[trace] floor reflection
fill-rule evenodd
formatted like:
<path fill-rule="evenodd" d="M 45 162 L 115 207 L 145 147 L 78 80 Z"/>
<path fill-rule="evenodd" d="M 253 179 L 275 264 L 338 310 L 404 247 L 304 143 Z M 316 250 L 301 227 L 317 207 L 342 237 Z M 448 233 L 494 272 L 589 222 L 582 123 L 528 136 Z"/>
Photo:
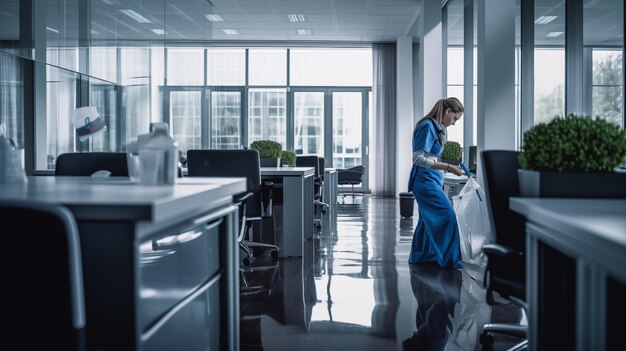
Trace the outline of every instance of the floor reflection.
<path fill-rule="evenodd" d="M 480 350 L 477 338 L 483 324 L 490 321 L 492 310 L 485 302 L 480 272 L 442 270 L 435 266 L 411 265 L 407 264 L 412 235 L 417 218 L 400 219 L 398 200 L 366 197 L 346 197 L 345 202 L 337 205 L 335 212 L 322 220 L 322 230 L 304 243 L 303 257 L 279 258 L 276 268 L 247 273 L 245 285 L 252 288 L 241 293 L 241 350 L 343 350 L 349 348 L 364 350 Z M 510 312 L 505 311 L 506 318 L 515 318 Z"/>
<path fill-rule="evenodd" d="M 449 337 L 453 333 L 451 321 L 454 317 L 455 305 L 459 302 L 462 283 L 462 273 L 458 270 L 443 269 L 433 265 L 418 265 L 412 264 L 410 268 L 411 278 L 411 286 L 418 305 L 416 316 L 416 323 L 417 329 L 411 338 L 403 341 L 404 350 L 411 351 L 444 350 Z"/>

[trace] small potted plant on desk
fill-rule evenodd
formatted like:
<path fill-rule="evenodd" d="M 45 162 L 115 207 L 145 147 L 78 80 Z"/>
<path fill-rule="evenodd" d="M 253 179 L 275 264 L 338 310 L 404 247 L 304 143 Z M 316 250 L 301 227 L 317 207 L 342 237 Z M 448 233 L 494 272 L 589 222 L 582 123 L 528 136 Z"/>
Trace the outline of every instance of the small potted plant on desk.
<path fill-rule="evenodd" d="M 260 157 L 260 167 L 280 167 L 280 161 L 282 150 L 282 146 L 280 143 L 270 140 L 258 140 L 251 143 L 250 148 L 258 150 Z"/>
<path fill-rule="evenodd" d="M 556 118 L 549 122 L 537 124 L 523 134 L 523 144 L 519 157 L 519 161 L 521 168 L 518 172 L 521 196 L 530 197 L 626 198 L 626 173 L 616 171 L 624 162 L 626 154 L 626 132 L 617 125 L 600 118 L 570 114 L 566 117 Z"/>
<path fill-rule="evenodd" d="M 461 147 L 459 142 L 453 141 L 447 141 L 444 145 L 441 157 L 442 162 L 443 162 L 455 165 L 459 165 L 461 161 Z"/>
<path fill-rule="evenodd" d="M 295 166 L 296 162 L 296 156 L 295 152 L 292 152 L 287 150 L 283 150 L 281 154 L 281 165 L 290 167 Z"/>

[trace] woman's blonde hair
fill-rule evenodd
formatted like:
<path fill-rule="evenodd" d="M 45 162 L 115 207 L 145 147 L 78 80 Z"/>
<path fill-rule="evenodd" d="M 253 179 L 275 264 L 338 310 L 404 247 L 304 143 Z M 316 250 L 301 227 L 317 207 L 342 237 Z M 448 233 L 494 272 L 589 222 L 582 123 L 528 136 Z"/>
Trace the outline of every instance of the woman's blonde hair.
<path fill-rule="evenodd" d="M 439 125 L 441 126 L 444 112 L 448 109 L 456 113 L 460 112 L 464 112 L 463 106 L 459 99 L 455 97 L 448 97 L 450 98 L 441 99 L 434 105 L 430 112 L 425 115 L 418 120 L 415 125 L 414 132 L 420 122 L 427 118 L 434 118 Z M 441 145 L 445 144 L 442 135 L 438 135 Z"/>

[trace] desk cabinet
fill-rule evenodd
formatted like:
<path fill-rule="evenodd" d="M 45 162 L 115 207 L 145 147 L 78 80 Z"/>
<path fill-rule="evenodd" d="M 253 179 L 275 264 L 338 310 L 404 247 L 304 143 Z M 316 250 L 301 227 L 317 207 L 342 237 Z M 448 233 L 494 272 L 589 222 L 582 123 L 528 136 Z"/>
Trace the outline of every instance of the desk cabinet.
<path fill-rule="evenodd" d="M 245 191 L 245 178 L 196 178 L 192 180 L 178 180 L 174 186 L 156 187 L 139 186 L 114 180 L 95 180 L 78 177 L 30 177 L 28 184 L 14 185 L 0 185 L 0 200 L 38 201 L 64 205 L 71 210 L 77 221 L 82 254 L 86 321 L 86 337 L 88 350 L 186 350 L 239 350 L 239 297 L 237 229 L 238 209 L 232 203 L 232 195 Z"/>
<path fill-rule="evenodd" d="M 626 313 L 625 297 L 626 289 L 626 199 L 588 199 L 510 198 L 510 208 L 526 217 L 526 255 L 528 317 L 529 329 L 528 334 L 529 350 L 623 350 L 623 320 Z"/>

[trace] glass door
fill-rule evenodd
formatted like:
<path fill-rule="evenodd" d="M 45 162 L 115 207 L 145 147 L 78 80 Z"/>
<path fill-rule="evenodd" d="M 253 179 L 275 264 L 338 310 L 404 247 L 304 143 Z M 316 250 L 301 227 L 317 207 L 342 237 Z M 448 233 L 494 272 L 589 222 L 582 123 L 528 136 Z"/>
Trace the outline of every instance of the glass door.
<path fill-rule="evenodd" d="M 238 89 L 223 89 L 215 90 L 210 90 L 210 104 L 210 123 L 211 127 L 210 140 L 210 148 L 215 149 L 238 149 L 243 146 L 242 135 L 242 90 Z"/>
<path fill-rule="evenodd" d="M 294 150 L 296 154 L 324 156 L 324 152 L 325 120 L 325 91 L 294 91 L 293 95 L 294 137 Z"/>
<path fill-rule="evenodd" d="M 164 95 L 164 120 L 169 126 L 171 134 L 177 142 L 179 150 L 182 154 L 186 154 L 187 150 L 202 148 L 201 128 L 202 124 L 202 98 L 203 90 L 199 87 L 166 87 Z"/>
<path fill-rule="evenodd" d="M 331 90 L 332 102 L 332 167 L 339 169 L 343 169 L 361 165 L 365 166 L 366 169 L 363 183 L 354 189 L 360 191 L 366 191 L 368 188 L 367 176 L 368 172 L 368 145 L 366 135 L 368 135 L 367 129 L 369 112 L 368 103 L 368 91 L 345 91 Z"/>
<path fill-rule="evenodd" d="M 325 167 L 342 169 L 362 165 L 366 167 L 364 182 L 359 187 L 355 186 L 355 190 L 362 191 L 368 191 L 367 168 L 369 164 L 368 159 L 368 139 L 364 136 L 368 136 L 369 103 L 370 89 L 329 88 L 307 89 L 295 89 L 291 90 L 290 108 L 293 118 L 293 137 L 291 145 L 297 154 L 323 156 L 326 163 Z"/>

